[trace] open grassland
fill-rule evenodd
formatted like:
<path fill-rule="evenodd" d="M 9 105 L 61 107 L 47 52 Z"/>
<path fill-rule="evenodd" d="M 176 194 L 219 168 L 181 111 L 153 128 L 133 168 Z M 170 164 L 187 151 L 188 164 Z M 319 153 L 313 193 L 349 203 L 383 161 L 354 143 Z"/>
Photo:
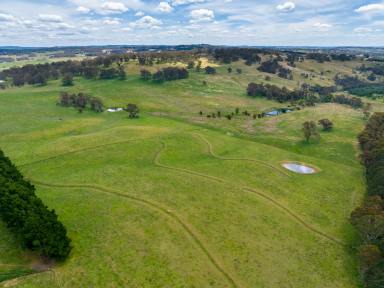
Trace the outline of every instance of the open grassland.
<path fill-rule="evenodd" d="M 141 81 L 138 76 L 139 67 L 131 64 L 127 81 L 95 81 L 76 79 L 74 88 L 62 88 L 57 80 L 44 87 L 13 88 L 0 92 L 0 147 L 36 186 L 38 194 L 49 207 L 55 209 L 73 241 L 74 250 L 67 262 L 57 265 L 53 270 L 16 279 L 3 285 L 24 287 L 359 287 L 355 252 L 351 249 L 357 238 L 348 220 L 351 211 L 360 203 L 364 193 L 363 170 L 357 159 L 356 136 L 364 124 L 362 113 L 339 105 L 326 104 L 273 118 L 254 120 L 241 115 L 232 121 L 197 116 L 199 112 L 232 112 L 236 107 L 256 113 L 281 105 L 267 100 L 246 98 L 244 90 L 249 81 L 258 81 L 255 67 L 244 67 L 241 75 L 226 73 L 226 66 L 218 67 L 218 75 L 210 76 L 193 72 L 189 79 L 158 85 Z M 130 102 L 138 104 L 143 112 L 139 120 L 129 120 L 124 112 L 95 114 L 88 111 L 80 114 L 75 109 L 55 106 L 60 90 L 74 92 L 86 92 L 102 98 L 107 106 L 121 107 Z M 33 268 L 33 258 L 23 252 L 4 227 L 0 224 L 0 272 L 9 273 L 13 264 L 19 270 Z M 303 141 L 300 130 L 303 121 L 330 118 L 335 124 L 335 131 L 321 134 L 321 140 L 308 144 Z M 319 174 L 303 176 L 286 171 L 280 166 L 283 161 L 305 162 L 319 168 Z"/>
<path fill-rule="evenodd" d="M 35 55 L 31 57 L 28 57 L 28 59 L 24 59 L 20 60 L 18 56 L 14 55 L 12 55 L 6 56 L 12 58 L 16 61 L 12 62 L 8 62 L 0 63 L 0 71 L 3 70 L 15 67 L 21 67 L 25 65 L 34 64 L 49 63 L 62 61 L 75 60 L 82 60 L 86 58 L 85 56 L 79 55 L 75 57 L 64 57 L 52 58 L 50 57 L 50 53 L 35 53 Z M 20 55 L 24 58 L 28 56 L 29 55 Z"/>

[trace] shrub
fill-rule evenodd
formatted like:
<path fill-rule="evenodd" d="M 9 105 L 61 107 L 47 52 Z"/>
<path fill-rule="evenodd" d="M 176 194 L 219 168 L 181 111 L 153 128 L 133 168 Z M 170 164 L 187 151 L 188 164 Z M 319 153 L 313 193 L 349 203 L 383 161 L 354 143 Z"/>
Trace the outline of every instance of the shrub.
<path fill-rule="evenodd" d="M 207 66 L 205 69 L 205 73 L 208 74 L 216 74 L 216 69 L 210 66 Z"/>
<path fill-rule="evenodd" d="M 333 128 L 333 122 L 328 119 L 322 119 L 318 121 L 319 125 L 321 125 L 322 126 L 324 131 L 331 131 Z"/>

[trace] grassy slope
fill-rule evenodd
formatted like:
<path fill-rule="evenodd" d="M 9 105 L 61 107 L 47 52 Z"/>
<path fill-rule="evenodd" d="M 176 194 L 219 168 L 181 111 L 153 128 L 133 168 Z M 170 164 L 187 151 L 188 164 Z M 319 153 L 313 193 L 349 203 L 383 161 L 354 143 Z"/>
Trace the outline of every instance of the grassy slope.
<path fill-rule="evenodd" d="M 361 167 L 355 157 L 355 136 L 363 125 L 362 116 L 353 110 L 335 105 L 324 105 L 279 117 L 253 121 L 241 117 L 231 122 L 223 119 L 209 120 L 195 116 L 198 111 L 232 111 L 237 107 L 255 112 L 279 105 L 260 99 L 249 99 L 244 96 L 244 88 L 252 77 L 257 77 L 254 67 L 241 67 L 246 71 L 241 75 L 224 73 L 226 68 L 220 66 L 218 75 L 214 76 L 193 73 L 189 79 L 159 86 L 143 83 L 135 75 L 139 68 L 131 65 L 129 78 L 126 82 L 77 80 L 71 91 L 87 91 L 93 95 L 102 97 L 109 106 L 119 106 L 130 102 L 137 103 L 146 113 L 138 120 L 131 121 L 121 114 L 94 114 L 90 112 L 79 114 L 72 109 L 55 106 L 58 92 L 64 89 L 55 82 L 46 87 L 11 89 L 0 93 L 0 145 L 30 179 L 52 184 L 97 186 L 64 188 L 37 185 L 39 197 L 58 212 L 60 218 L 67 226 L 75 248 L 70 259 L 51 272 L 28 277 L 17 282 L 19 287 L 114 287 L 118 286 L 141 287 L 230 287 L 232 279 L 237 287 L 358 287 L 355 260 L 351 251 L 311 231 L 279 206 L 244 187 L 263 193 L 298 215 L 310 226 L 344 242 L 353 243 L 355 235 L 347 219 L 350 212 L 362 198 L 364 187 Z M 309 145 L 301 142 L 300 124 L 309 118 L 317 120 L 324 117 L 334 120 L 337 129 L 331 133 L 323 133 L 321 142 Z M 320 168 L 321 172 L 313 177 L 279 173 L 280 162 L 286 160 L 302 161 Z M 0 243 L 13 253 L 1 255 L 0 263 L 28 264 L 28 258 L 23 259 L 17 246 L 5 236 Z M 214 158 L 208 152 L 207 140 L 212 146 L 214 153 L 222 157 L 256 159 L 265 162 L 230 161 Z M 158 111 L 182 121 L 156 117 Z M 208 86 L 200 84 L 206 78 Z M 264 164 L 276 167 L 279 172 Z M 157 154 L 159 163 L 154 161 Z"/>

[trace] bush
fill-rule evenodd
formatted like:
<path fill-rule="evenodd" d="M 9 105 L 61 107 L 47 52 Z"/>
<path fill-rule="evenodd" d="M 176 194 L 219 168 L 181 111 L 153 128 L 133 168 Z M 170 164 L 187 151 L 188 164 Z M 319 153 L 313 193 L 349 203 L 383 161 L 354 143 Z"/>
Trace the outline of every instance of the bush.
<path fill-rule="evenodd" d="M 323 127 L 323 131 L 331 131 L 333 128 L 333 122 L 328 119 L 322 119 L 318 121 L 319 125 L 321 125 Z"/>
<path fill-rule="evenodd" d="M 205 69 L 205 73 L 208 74 L 216 74 L 216 69 L 210 66 L 207 66 Z"/>

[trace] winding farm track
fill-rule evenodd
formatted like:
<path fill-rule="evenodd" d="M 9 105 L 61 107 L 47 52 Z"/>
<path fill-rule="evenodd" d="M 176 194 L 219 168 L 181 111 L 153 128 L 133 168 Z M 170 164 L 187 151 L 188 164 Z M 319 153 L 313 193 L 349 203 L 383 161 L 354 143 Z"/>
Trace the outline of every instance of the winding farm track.
<path fill-rule="evenodd" d="M 222 266 L 215 256 L 207 247 L 191 226 L 183 220 L 175 213 L 160 204 L 141 198 L 135 195 L 130 195 L 122 191 L 101 186 L 84 184 L 67 184 L 69 185 L 47 183 L 30 179 L 35 184 L 48 187 L 52 187 L 68 189 L 90 189 L 117 196 L 126 198 L 146 206 L 167 216 L 180 225 L 186 233 L 195 243 L 207 257 L 212 264 L 224 277 L 233 288 L 241 287 L 227 271 Z M 309 231 L 330 241 L 336 244 L 349 248 L 352 248 L 342 241 L 321 231 L 305 221 L 302 217 L 297 214 L 292 210 L 271 197 L 260 191 L 250 187 L 244 186 L 235 186 L 239 189 L 245 192 L 254 194 L 270 203 L 287 214 Z M 161 155 L 167 148 L 166 144 L 160 140 L 161 147 L 156 153 L 153 159 L 154 165 L 161 168 L 199 177 L 204 178 L 209 180 L 234 186 L 233 183 L 228 180 L 214 176 L 205 174 L 191 170 L 169 166 L 160 162 Z M 140 138 L 103 144 L 70 151 L 62 153 L 46 158 L 18 165 L 20 167 L 28 166 L 75 153 L 116 145 L 128 143 L 143 140 L 154 139 L 153 138 Z M 209 153 L 213 158 L 224 161 L 244 161 L 257 163 L 272 169 L 282 175 L 289 176 L 289 174 L 284 172 L 276 167 L 270 164 L 260 160 L 244 158 L 227 158 L 216 155 L 212 144 L 208 140 L 198 133 L 192 133 L 207 145 Z"/>
<path fill-rule="evenodd" d="M 247 158 L 232 158 L 224 157 L 216 155 L 214 151 L 213 145 L 204 137 L 201 134 L 195 133 L 192 134 L 196 136 L 201 140 L 207 145 L 210 156 L 219 160 L 228 161 L 241 161 L 257 163 L 264 166 L 269 168 L 282 175 L 284 175 L 289 177 L 292 176 L 288 173 L 264 161 L 255 159 Z"/>
<path fill-rule="evenodd" d="M 244 186 L 238 188 L 243 191 L 254 194 L 266 200 L 272 204 L 276 207 L 282 210 L 287 214 L 293 218 L 300 224 L 310 231 L 332 242 L 342 246 L 349 248 L 349 245 L 338 239 L 321 231 L 305 221 L 302 217 L 297 214 L 292 210 L 286 206 L 262 192 L 253 188 Z M 233 183 L 227 180 L 218 177 L 200 173 L 198 172 L 182 168 L 178 168 L 166 165 L 160 162 L 161 153 L 166 149 L 166 144 L 162 141 L 162 148 L 157 154 L 154 160 L 154 164 L 159 167 L 166 169 L 180 172 L 201 177 L 207 179 L 226 184 L 233 186 Z"/>
<path fill-rule="evenodd" d="M 321 231 L 305 221 L 302 217 L 292 210 L 266 194 L 253 188 L 244 186 L 239 187 L 239 189 L 249 193 L 253 193 L 266 200 L 286 213 L 307 229 L 314 233 L 340 245 L 348 247 L 347 244 L 336 238 Z M 166 169 L 181 172 L 186 174 L 193 175 L 214 181 L 231 185 L 233 186 L 233 183 L 225 179 L 210 175 L 182 168 L 172 167 L 161 163 L 160 160 L 161 153 L 166 149 L 166 144 L 161 141 L 162 148 L 155 155 L 153 162 L 155 166 Z M 54 159 L 71 154 L 110 146 L 144 140 L 154 139 L 152 138 L 139 138 L 137 139 L 133 139 L 103 144 L 70 151 L 52 156 L 44 159 L 37 160 L 32 162 L 19 165 L 19 167 L 22 167 L 31 165 Z M 260 160 L 244 158 L 226 158 L 218 156 L 214 153 L 213 145 L 206 139 L 198 133 L 192 133 L 205 142 L 209 149 L 209 152 L 211 156 L 219 160 L 228 161 L 243 161 L 259 163 L 268 167 L 285 175 L 290 175 L 284 173 L 280 170 L 272 165 Z"/>
<path fill-rule="evenodd" d="M 149 137 L 150 138 L 140 138 L 127 140 L 114 142 L 102 144 L 94 146 L 91 146 L 79 149 L 72 150 L 54 155 L 47 158 L 45 158 L 17 165 L 17 166 L 21 168 L 26 166 L 38 164 L 47 161 L 51 160 L 75 153 L 87 151 L 114 145 L 122 144 L 139 141 L 144 140 L 153 139 Z"/>
<path fill-rule="evenodd" d="M 95 185 L 80 185 L 74 184 L 70 185 L 56 184 L 47 183 L 30 179 L 29 179 L 32 183 L 43 186 L 56 188 L 75 189 L 90 189 L 109 194 L 129 199 L 159 212 L 166 215 L 180 225 L 187 234 L 192 238 L 195 243 L 202 251 L 207 257 L 213 265 L 226 279 L 229 282 L 230 286 L 235 288 L 240 287 L 231 276 L 219 263 L 215 256 L 209 250 L 200 238 L 193 230 L 190 225 L 183 220 L 175 213 L 159 204 L 153 202 L 145 199 L 122 192 L 122 191 Z"/>

